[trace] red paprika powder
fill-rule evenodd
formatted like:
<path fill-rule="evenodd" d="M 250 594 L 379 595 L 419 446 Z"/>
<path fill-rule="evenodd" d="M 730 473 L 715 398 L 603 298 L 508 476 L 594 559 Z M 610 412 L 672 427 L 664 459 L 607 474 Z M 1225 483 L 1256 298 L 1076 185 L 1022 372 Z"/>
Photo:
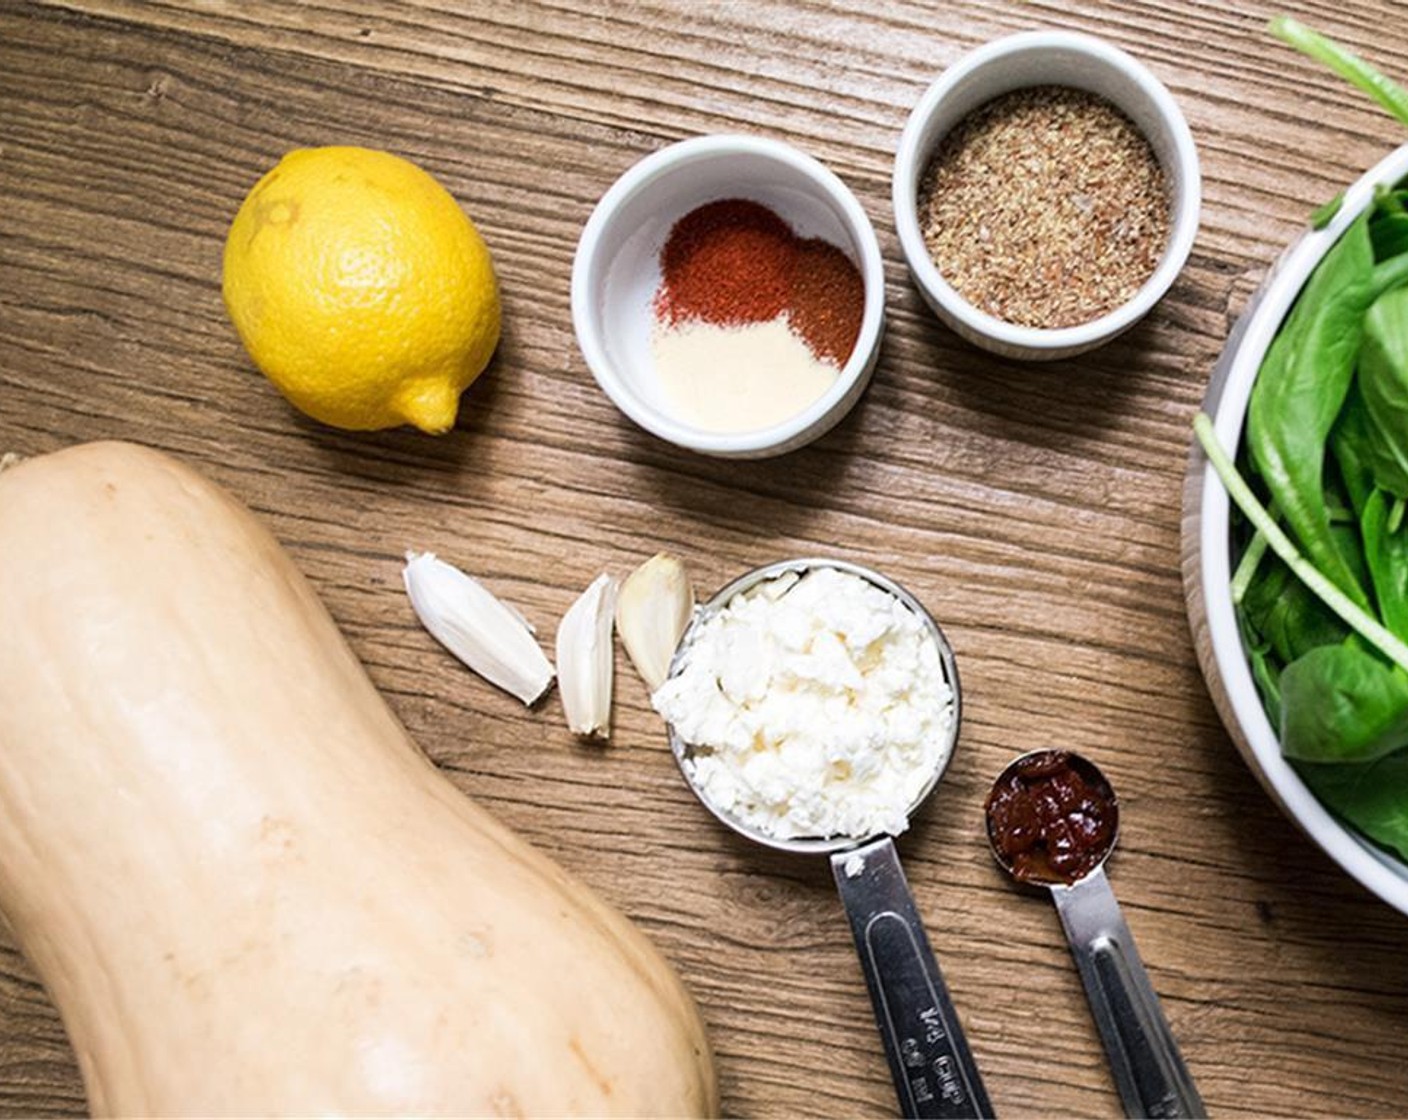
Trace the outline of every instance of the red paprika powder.
<path fill-rule="evenodd" d="M 662 283 L 654 301 L 657 318 L 671 326 L 695 319 L 723 327 L 768 321 L 786 314 L 789 325 L 819 360 L 841 367 L 847 362 L 859 333 L 865 302 L 864 285 L 857 268 L 839 248 L 820 239 L 798 239 L 789 225 L 767 206 L 738 198 L 712 201 L 686 214 L 672 228 L 661 255 Z"/>
<path fill-rule="evenodd" d="M 788 305 L 790 325 L 804 340 L 819 359 L 844 367 L 859 335 L 865 304 L 864 283 L 856 267 L 839 248 L 821 239 L 809 239 L 798 242 L 792 259 Z"/>
<path fill-rule="evenodd" d="M 766 206 L 739 198 L 714 201 L 692 211 L 674 225 L 660 257 L 664 281 L 656 301 L 657 314 L 673 324 L 696 318 L 719 326 L 768 321 L 784 312 L 788 301 L 790 266 L 796 240 L 789 226 Z"/>

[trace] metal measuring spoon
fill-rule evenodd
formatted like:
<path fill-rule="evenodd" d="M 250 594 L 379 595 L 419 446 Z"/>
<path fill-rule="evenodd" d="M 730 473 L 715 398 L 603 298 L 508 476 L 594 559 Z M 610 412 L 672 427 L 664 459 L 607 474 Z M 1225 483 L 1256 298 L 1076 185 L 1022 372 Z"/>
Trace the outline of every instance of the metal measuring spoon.
<path fill-rule="evenodd" d="M 1112 787 L 1095 765 L 1072 751 L 1042 750 L 1026 753 L 1010 763 L 995 782 L 986 803 L 987 833 L 996 861 L 1018 881 L 1048 887 L 1061 919 L 1126 1112 L 1129 1117 L 1206 1118 L 1206 1110 L 1177 1046 L 1103 868 L 1118 838 L 1119 806 Z"/>
<path fill-rule="evenodd" d="M 713 804 L 696 782 L 688 762 L 694 749 L 669 725 L 671 748 L 690 788 L 715 817 L 740 835 L 776 850 L 807 854 L 830 854 L 833 873 L 850 925 L 904 1117 L 956 1119 L 993 1116 L 993 1110 L 926 934 L 891 836 L 780 839 L 744 824 Z M 956 745 L 960 711 L 959 683 L 951 647 L 929 613 L 899 585 L 868 569 L 842 561 L 803 559 L 773 564 L 748 572 L 723 588 L 699 610 L 681 640 L 669 671 L 673 677 L 703 622 L 727 605 L 736 595 L 792 572 L 800 576 L 815 568 L 830 568 L 854 574 L 897 598 L 924 622 L 936 646 L 953 698 L 953 726 L 946 749 L 907 813 L 911 815 L 937 786 Z"/>

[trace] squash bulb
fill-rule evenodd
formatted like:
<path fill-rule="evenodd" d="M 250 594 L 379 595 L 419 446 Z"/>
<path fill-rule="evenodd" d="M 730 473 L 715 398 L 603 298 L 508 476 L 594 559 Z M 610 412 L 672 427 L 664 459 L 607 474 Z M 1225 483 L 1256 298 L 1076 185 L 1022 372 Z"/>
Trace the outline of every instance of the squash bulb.
<path fill-rule="evenodd" d="M 158 1115 L 709 1115 L 718 1108 L 713 1064 L 696 1007 L 666 960 L 630 922 L 462 794 L 422 755 L 376 690 L 311 587 L 267 530 L 232 496 L 172 458 L 132 445 L 102 442 L 28 460 L 0 474 L 0 906 L 52 996 L 74 1044 L 94 1113 Z"/>

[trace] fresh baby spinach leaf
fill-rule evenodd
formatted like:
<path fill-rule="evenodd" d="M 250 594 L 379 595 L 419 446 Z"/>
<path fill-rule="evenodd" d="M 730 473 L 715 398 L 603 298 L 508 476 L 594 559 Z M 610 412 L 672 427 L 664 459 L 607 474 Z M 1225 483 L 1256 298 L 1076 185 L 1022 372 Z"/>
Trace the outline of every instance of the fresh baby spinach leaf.
<path fill-rule="evenodd" d="M 1408 859 L 1408 751 L 1401 751 L 1370 763 L 1346 764 L 1299 764 L 1295 767 L 1312 791 L 1326 806 L 1374 841 L 1396 852 L 1401 858 Z"/>
<path fill-rule="evenodd" d="M 1326 443 L 1349 388 L 1371 294 L 1372 253 L 1367 230 L 1367 215 L 1360 215 L 1317 266 L 1263 361 L 1250 400 L 1247 427 L 1250 454 L 1281 514 L 1311 562 L 1357 604 L 1366 605 L 1365 595 L 1337 548 L 1326 511 L 1323 484 Z"/>
<path fill-rule="evenodd" d="M 1319 646 L 1286 666 L 1279 678 L 1282 707 L 1280 735 L 1283 754 L 1290 759 L 1311 762 L 1365 762 L 1381 758 L 1408 745 L 1408 673 L 1390 666 L 1363 646 L 1356 637 L 1339 644 Z"/>
<path fill-rule="evenodd" d="M 1356 384 L 1352 384 L 1332 433 L 1331 440 L 1332 456 L 1344 489 L 1357 516 L 1361 516 L 1369 497 L 1376 487 L 1376 470 L 1371 461 L 1369 426 L 1367 411 Z"/>
<path fill-rule="evenodd" d="M 1391 214 L 1381 214 L 1370 220 L 1369 231 L 1376 264 L 1401 255 L 1408 250 L 1408 213 L 1399 212 Z"/>
<path fill-rule="evenodd" d="M 1373 194 L 1373 211 L 1374 217 L 1400 215 L 1408 213 L 1408 208 L 1404 205 L 1405 192 L 1382 183 L 1374 185 Z"/>
<path fill-rule="evenodd" d="M 1408 535 L 1402 523 L 1403 500 L 1392 498 L 1384 490 L 1376 489 L 1366 505 L 1361 520 L 1364 554 L 1370 574 L 1381 620 L 1392 631 L 1399 634 L 1408 634 Z"/>
<path fill-rule="evenodd" d="M 1408 497 L 1408 289 L 1397 289 L 1382 296 L 1373 303 L 1365 318 L 1357 381 L 1357 387 L 1364 406 L 1363 434 L 1367 439 L 1367 459 L 1377 485 L 1400 497 Z"/>
<path fill-rule="evenodd" d="M 1248 587 L 1241 606 L 1246 619 L 1281 664 L 1292 662 L 1318 646 L 1342 642 L 1348 629 L 1276 556 L 1263 558 L 1260 575 Z"/>

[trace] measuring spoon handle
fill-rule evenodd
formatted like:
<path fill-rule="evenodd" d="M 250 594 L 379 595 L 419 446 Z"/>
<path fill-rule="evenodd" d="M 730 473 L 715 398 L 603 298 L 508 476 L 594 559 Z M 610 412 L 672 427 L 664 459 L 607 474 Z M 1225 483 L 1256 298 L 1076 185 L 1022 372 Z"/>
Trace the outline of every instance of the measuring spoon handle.
<path fill-rule="evenodd" d="M 970 1120 L 994 1114 L 925 932 L 892 840 L 886 837 L 831 857 L 832 869 L 849 920 L 904 1117 Z"/>
<path fill-rule="evenodd" d="M 1050 888 L 1107 1054 L 1116 1086 L 1128 1117 L 1201 1118 L 1208 1116 L 1197 1088 L 1182 1058 L 1103 868 L 1099 868 L 1070 887 L 1057 885 Z"/>

